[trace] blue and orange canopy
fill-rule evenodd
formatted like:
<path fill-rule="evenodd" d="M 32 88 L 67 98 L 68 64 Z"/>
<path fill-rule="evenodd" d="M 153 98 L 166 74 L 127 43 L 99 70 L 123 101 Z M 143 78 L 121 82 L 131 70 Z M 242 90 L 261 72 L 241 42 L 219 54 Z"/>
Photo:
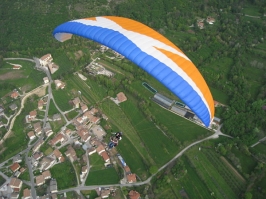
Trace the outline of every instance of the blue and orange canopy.
<path fill-rule="evenodd" d="M 177 96 L 201 119 L 205 126 L 209 126 L 214 116 L 214 102 L 209 89 L 205 81 L 199 71 L 186 55 L 175 45 L 162 35 L 142 23 L 126 18 L 111 16 L 105 16 L 103 17 L 99 17 L 80 19 L 67 22 L 62 24 L 55 28 L 53 34 L 56 39 L 62 42 L 71 38 L 72 34 L 84 37 L 95 41 L 113 49 L 127 58 L 146 71 L 158 80 Z"/>

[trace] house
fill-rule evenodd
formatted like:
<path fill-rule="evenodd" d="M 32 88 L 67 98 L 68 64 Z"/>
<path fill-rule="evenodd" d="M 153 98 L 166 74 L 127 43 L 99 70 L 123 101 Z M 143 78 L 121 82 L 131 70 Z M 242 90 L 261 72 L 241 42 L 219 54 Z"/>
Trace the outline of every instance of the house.
<path fill-rule="evenodd" d="M 56 195 L 54 192 L 51 196 L 52 199 L 58 199 L 57 195 Z"/>
<path fill-rule="evenodd" d="M 62 134 L 60 133 L 56 135 L 49 143 L 53 146 L 54 146 L 58 143 L 60 142 L 61 143 L 65 141 L 65 136 Z"/>
<path fill-rule="evenodd" d="M 31 140 L 32 140 L 36 137 L 34 133 L 34 131 L 29 131 L 31 132 L 27 132 L 29 133 L 27 134 L 30 139 Z"/>
<path fill-rule="evenodd" d="M 19 171 L 22 173 L 26 170 L 25 168 L 21 167 Z"/>
<path fill-rule="evenodd" d="M 137 191 L 131 190 L 128 195 L 130 199 L 140 199 L 140 195 Z"/>
<path fill-rule="evenodd" d="M 61 119 L 61 114 L 59 112 L 58 114 L 54 114 L 53 117 L 53 121 L 60 121 Z"/>
<path fill-rule="evenodd" d="M 82 117 L 79 117 L 75 120 L 79 123 L 82 124 L 83 122 L 84 121 Z"/>
<path fill-rule="evenodd" d="M 101 192 L 101 198 L 108 198 L 110 193 L 110 190 L 104 189 L 102 189 Z"/>
<path fill-rule="evenodd" d="M 44 142 L 45 141 L 41 140 L 33 147 L 32 151 L 33 149 L 33 152 L 36 152 L 41 146 Z"/>
<path fill-rule="evenodd" d="M 13 65 L 13 69 L 18 70 L 23 66 L 20 65 Z"/>
<path fill-rule="evenodd" d="M 22 157 L 19 155 L 17 155 L 13 157 L 13 163 L 17 162 L 18 163 L 22 162 Z"/>
<path fill-rule="evenodd" d="M 43 79 L 44 83 L 45 84 L 49 83 L 49 81 L 48 77 L 44 77 Z"/>
<path fill-rule="evenodd" d="M 57 183 L 56 179 L 52 179 L 50 182 L 50 192 L 53 193 L 57 192 Z"/>
<path fill-rule="evenodd" d="M 11 193 L 10 199 L 18 199 L 19 197 L 19 190 L 15 192 L 15 189 L 13 193 Z"/>
<path fill-rule="evenodd" d="M 94 147 L 87 150 L 88 155 L 91 155 L 95 153 L 96 151 L 96 149 Z"/>
<path fill-rule="evenodd" d="M 65 85 L 66 84 L 59 80 L 54 80 L 54 82 L 57 90 L 58 89 L 64 89 Z"/>
<path fill-rule="evenodd" d="M 44 180 L 50 179 L 51 178 L 51 174 L 49 170 L 47 170 L 42 173 Z"/>
<path fill-rule="evenodd" d="M 10 169 L 13 171 L 11 172 L 16 172 L 18 169 L 19 171 L 20 165 L 16 162 L 14 163 L 10 166 Z"/>
<path fill-rule="evenodd" d="M 44 101 L 43 100 L 39 100 L 38 103 L 38 109 L 41 110 L 43 109 Z"/>
<path fill-rule="evenodd" d="M 77 97 L 72 100 L 72 101 L 74 108 L 79 108 L 80 101 L 81 100 Z"/>
<path fill-rule="evenodd" d="M 20 171 L 16 171 L 14 174 L 14 176 L 18 178 L 20 176 L 21 172 Z"/>
<path fill-rule="evenodd" d="M 214 117 L 212 123 L 217 124 L 215 125 L 220 125 L 221 123 L 221 119 L 217 117 Z"/>
<path fill-rule="evenodd" d="M 104 114 L 102 114 L 102 118 L 107 121 L 108 119 L 108 117 Z"/>
<path fill-rule="evenodd" d="M 44 132 L 48 138 L 50 136 L 54 133 L 53 132 L 52 130 L 49 122 L 47 122 L 45 127 L 44 128 Z"/>
<path fill-rule="evenodd" d="M 82 107 L 81 105 L 81 109 L 84 114 L 88 109 L 87 105 L 83 105 Z"/>
<path fill-rule="evenodd" d="M 77 160 L 77 156 L 75 151 L 71 145 L 70 144 L 67 148 L 67 152 L 66 150 L 65 154 L 71 161 L 72 162 L 76 160 Z"/>
<path fill-rule="evenodd" d="M 203 29 L 204 27 L 204 22 L 198 21 L 200 22 L 197 22 L 198 27 L 200 28 L 198 29 Z"/>
<path fill-rule="evenodd" d="M 37 135 L 40 135 L 42 132 L 41 122 L 36 122 L 38 123 L 34 123 L 33 126 L 34 130 Z"/>
<path fill-rule="evenodd" d="M 87 173 L 88 169 L 87 171 L 87 166 L 83 166 L 82 169 L 82 174 L 83 174 Z"/>
<path fill-rule="evenodd" d="M 37 111 L 35 109 L 33 112 L 32 110 L 29 114 L 28 119 L 33 120 L 35 119 L 37 115 Z"/>
<path fill-rule="evenodd" d="M 54 156 L 58 159 L 59 159 L 59 160 L 63 157 L 61 152 L 57 149 L 56 148 L 53 152 Z"/>
<path fill-rule="evenodd" d="M 127 177 L 127 182 L 130 183 L 135 183 L 137 181 L 136 178 L 136 174 L 129 174 L 125 177 Z"/>
<path fill-rule="evenodd" d="M 32 198 L 31 195 L 31 191 L 27 188 L 28 189 L 24 189 L 23 192 L 23 199 L 31 199 Z"/>
<path fill-rule="evenodd" d="M 110 160 L 110 158 L 106 151 L 105 151 L 101 153 L 101 155 L 105 162 L 109 162 Z"/>
<path fill-rule="evenodd" d="M 37 186 L 43 185 L 45 183 L 45 179 L 44 179 L 43 175 L 40 175 L 36 177 L 35 180 Z"/>
<path fill-rule="evenodd" d="M 99 112 L 98 109 L 94 108 L 93 108 L 89 110 L 89 113 L 92 115 L 94 115 Z"/>
<path fill-rule="evenodd" d="M 119 102 L 120 103 L 121 103 L 127 100 L 127 98 L 123 92 L 119 92 L 121 93 L 118 93 L 116 98 Z"/>
<path fill-rule="evenodd" d="M 18 108 L 16 104 L 14 103 L 8 107 L 13 111 L 17 109 Z"/>
<path fill-rule="evenodd" d="M 56 160 L 51 157 L 44 157 L 41 161 L 41 163 L 40 161 L 41 166 L 40 170 L 47 170 L 52 167 L 52 166 L 55 162 Z"/>
<path fill-rule="evenodd" d="M 130 174 L 131 174 L 131 170 L 130 170 L 129 166 L 125 166 L 124 169 L 127 175 Z"/>
<path fill-rule="evenodd" d="M 15 91 L 11 93 L 10 97 L 13 99 L 17 99 L 19 95 L 18 91 Z"/>
<path fill-rule="evenodd" d="M 52 62 L 53 60 L 52 56 L 50 55 L 52 54 L 47 54 L 43 56 L 39 59 L 41 67 L 42 66 L 46 66 L 47 64 Z"/>
<path fill-rule="evenodd" d="M 16 178 L 12 177 L 14 178 L 11 178 L 10 183 L 11 184 L 9 184 L 12 189 L 19 189 L 19 191 L 22 185 L 22 181 L 20 179 Z"/>
<path fill-rule="evenodd" d="M 101 156 L 101 152 L 102 154 L 105 150 L 104 146 L 101 144 L 96 148 L 96 150 L 99 156 L 100 154 Z"/>
<path fill-rule="evenodd" d="M 209 24 L 213 24 L 215 21 L 215 19 L 209 16 L 208 16 L 206 20 Z"/>
<path fill-rule="evenodd" d="M 33 159 L 35 159 L 37 161 L 43 157 L 43 153 L 41 152 L 35 152 L 33 155 Z"/>
<path fill-rule="evenodd" d="M 55 73 L 59 68 L 59 66 L 53 63 L 49 63 L 48 66 L 49 69 L 51 74 Z"/>

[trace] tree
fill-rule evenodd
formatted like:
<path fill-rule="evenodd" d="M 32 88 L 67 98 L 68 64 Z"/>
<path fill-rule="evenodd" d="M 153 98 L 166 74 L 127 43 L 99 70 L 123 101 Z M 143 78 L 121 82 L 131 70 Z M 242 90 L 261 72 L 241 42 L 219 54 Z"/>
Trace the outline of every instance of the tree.
<path fill-rule="evenodd" d="M 250 192 L 246 192 L 245 195 L 245 199 L 252 199 L 252 194 Z"/>

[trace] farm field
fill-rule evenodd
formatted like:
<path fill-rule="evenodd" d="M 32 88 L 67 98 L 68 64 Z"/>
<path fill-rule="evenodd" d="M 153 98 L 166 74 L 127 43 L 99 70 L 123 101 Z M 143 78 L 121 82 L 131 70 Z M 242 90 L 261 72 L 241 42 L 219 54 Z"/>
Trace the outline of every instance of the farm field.
<path fill-rule="evenodd" d="M 57 180 L 58 190 L 66 189 L 77 185 L 77 181 L 74 169 L 70 161 L 68 160 L 67 159 L 64 163 L 58 164 L 57 164 L 50 169 L 51 174 L 52 178 L 56 179 Z M 67 172 L 67 176 L 66 174 Z"/>
<path fill-rule="evenodd" d="M 120 179 L 119 178 L 117 174 L 115 169 L 113 168 L 109 168 L 107 169 L 94 171 L 90 172 L 86 180 L 85 185 L 89 186 L 90 185 L 97 185 L 114 184 L 118 184 Z"/>
<path fill-rule="evenodd" d="M 143 145 L 141 140 L 136 131 L 132 125 L 130 121 L 122 110 L 112 101 L 108 99 L 106 99 L 103 103 L 99 105 L 99 108 L 107 115 L 111 122 L 123 132 L 127 132 L 127 137 L 134 147 L 137 152 L 138 150 L 139 155 L 148 162 L 152 164 L 153 160 L 147 152 L 147 148 Z"/>
<path fill-rule="evenodd" d="M 182 145 L 190 143 L 196 140 L 196 139 L 206 137 L 212 134 L 210 131 L 187 120 L 181 117 L 162 108 L 158 105 L 153 102 L 151 102 L 152 109 L 151 107 L 150 111 L 155 117 L 158 121 L 168 128 L 169 133 L 173 135 L 177 140 L 181 142 Z"/>
<path fill-rule="evenodd" d="M 190 163 L 193 167 L 202 181 L 206 184 L 210 192 L 213 192 L 213 195 L 217 198 L 237 198 L 238 194 L 244 189 L 245 185 L 245 180 L 242 178 L 237 176 L 235 172 L 223 161 L 219 157 L 217 154 L 210 149 L 203 149 L 199 152 L 198 147 L 194 147 L 189 150 L 186 154 Z"/>
<path fill-rule="evenodd" d="M 168 137 L 160 130 L 140 112 L 136 105 L 133 101 L 132 97 L 128 95 L 128 100 L 125 102 L 120 104 L 121 107 L 125 114 L 126 114 L 132 125 L 135 129 L 143 144 L 147 150 L 147 151 L 156 163 L 156 164 L 159 168 L 161 166 L 165 163 L 172 157 L 177 153 L 178 147 L 174 141 L 170 138 Z M 133 112 L 131 111 L 134 110 Z"/>

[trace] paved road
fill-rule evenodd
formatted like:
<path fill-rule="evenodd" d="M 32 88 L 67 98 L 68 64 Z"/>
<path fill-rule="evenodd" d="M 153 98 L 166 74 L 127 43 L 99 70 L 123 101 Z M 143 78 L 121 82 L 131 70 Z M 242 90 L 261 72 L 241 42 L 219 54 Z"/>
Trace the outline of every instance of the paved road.
<path fill-rule="evenodd" d="M 250 147 L 253 147 L 257 145 L 262 142 L 266 141 L 266 135 L 265 137 L 261 139 L 257 142 Z"/>
<path fill-rule="evenodd" d="M 147 179 L 144 181 L 134 183 L 126 184 L 116 184 L 92 186 L 84 186 L 83 182 L 81 185 L 80 185 L 74 188 L 67 189 L 57 192 L 58 194 L 71 191 L 90 190 L 97 189 L 95 188 L 101 187 L 105 188 L 106 187 L 114 186 L 123 187 L 127 187 L 138 186 L 150 183 L 151 179 L 159 172 L 168 166 L 179 157 L 186 151 L 193 146 L 198 144 L 204 141 L 211 139 L 217 139 L 220 135 L 229 137 L 231 137 L 223 133 L 220 131 L 221 125 L 218 130 L 216 130 L 214 134 L 210 136 L 195 142 L 186 147 L 181 151 L 173 158 L 168 162 L 160 168 L 159 167 L 158 172 L 152 175 Z"/>

